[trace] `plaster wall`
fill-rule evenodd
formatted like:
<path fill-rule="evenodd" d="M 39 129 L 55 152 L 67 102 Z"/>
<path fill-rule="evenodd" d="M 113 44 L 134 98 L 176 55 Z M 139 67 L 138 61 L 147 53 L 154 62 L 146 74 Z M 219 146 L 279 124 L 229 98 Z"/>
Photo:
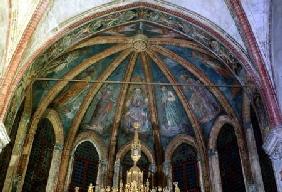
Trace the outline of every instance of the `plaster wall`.
<path fill-rule="evenodd" d="M 274 75 L 275 86 L 279 103 L 280 108 L 282 111 L 282 40 L 281 36 L 282 32 L 282 1 L 280 0 L 273 0 L 272 11 L 272 40 L 271 38 L 272 44 L 272 64 Z"/>
<path fill-rule="evenodd" d="M 11 1 L 11 10 L 10 26 L 8 42 L 8 46 L 6 48 L 7 52 L 5 60 L 5 64 L 7 65 L 10 61 L 18 43 L 19 43 L 20 40 L 26 27 L 29 22 L 36 7 L 39 1 L 40 0 L 19 0 L 15 1 Z M 8 22 L 7 21 L 6 26 L 8 26 Z M 9 11 L 6 7 L 6 11 Z"/>
<path fill-rule="evenodd" d="M 267 69 L 269 73 L 271 80 L 273 80 L 273 76 L 271 67 L 270 54 L 270 43 L 269 45 L 270 37 L 270 27 L 269 29 L 270 21 L 270 6 L 271 0 L 241 0 L 242 5 L 247 16 L 253 32 L 257 41 L 258 45 L 264 59 L 266 66 Z"/>
<path fill-rule="evenodd" d="M 9 16 L 9 9 L 8 0 L 3 0 L 0 4 L 0 32 L 1 36 L 0 41 L 0 77 L 2 77 L 4 69 L 4 59 L 5 49 L 7 37 L 8 24 Z M 0 81 L 1 83 L 1 79 Z"/>
<path fill-rule="evenodd" d="M 108 8 L 126 4 L 134 2 L 140 2 L 140 0 L 120 0 L 116 1 L 108 0 L 79 0 L 81 1 L 73 0 L 55 0 L 49 9 L 42 21 L 35 32 L 29 45 L 29 48 L 26 52 L 22 64 L 25 63 L 26 59 L 32 54 L 32 52 L 41 46 L 47 38 L 52 36 L 60 29 L 67 24 L 78 19 L 78 15 L 82 14 L 87 15 L 87 11 L 91 10 L 97 11 L 101 11 Z M 225 0 L 215 0 L 211 1 L 201 0 L 177 0 L 166 2 L 168 1 L 156 0 L 143 0 L 143 2 L 147 2 L 154 3 L 184 11 L 188 10 L 193 12 L 205 18 L 208 18 L 207 22 L 213 23 L 222 29 L 243 47 L 244 45 L 240 35 L 235 25 L 235 23 L 224 1 Z"/>

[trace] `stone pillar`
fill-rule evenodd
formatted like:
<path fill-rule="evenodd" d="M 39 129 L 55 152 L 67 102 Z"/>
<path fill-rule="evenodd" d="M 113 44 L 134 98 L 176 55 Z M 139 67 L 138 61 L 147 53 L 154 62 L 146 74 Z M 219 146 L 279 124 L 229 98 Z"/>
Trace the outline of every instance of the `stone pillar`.
<path fill-rule="evenodd" d="M 168 186 L 171 191 L 172 189 L 172 185 L 173 187 L 172 182 L 173 184 L 172 175 L 172 166 L 170 161 L 168 160 L 166 160 L 163 164 L 163 172 L 166 178 L 167 182 L 167 186 Z"/>
<path fill-rule="evenodd" d="M 113 187 L 116 188 L 118 188 L 119 184 L 120 177 L 119 179 L 120 173 L 120 165 L 121 167 L 120 159 L 118 159 L 115 161 L 114 170 L 113 183 Z"/>
<path fill-rule="evenodd" d="M 56 143 L 54 147 L 53 155 L 49 172 L 48 180 L 47 182 L 46 191 L 55 191 L 58 179 L 58 174 L 61 161 L 61 156 L 63 148 L 63 146 L 62 144 L 58 144 Z"/>
<path fill-rule="evenodd" d="M 263 146 L 264 149 L 269 156 L 271 158 L 275 176 L 276 181 L 277 189 L 279 192 L 282 192 L 282 125 L 279 126 L 271 130 L 267 136 L 265 140 L 265 142 Z"/>
<path fill-rule="evenodd" d="M 103 186 L 105 185 L 106 181 L 105 181 L 108 168 L 108 161 L 106 160 L 99 160 L 98 171 L 96 182 L 96 185 Z"/>
<path fill-rule="evenodd" d="M 245 126 L 246 136 L 246 140 L 248 148 L 249 157 L 252 175 L 253 175 L 254 183 L 249 183 L 248 185 L 249 191 L 265 192 L 264 191 L 264 186 L 262 178 L 261 169 L 257 152 L 256 140 L 255 139 L 253 129 L 250 123 L 246 123 Z"/>
<path fill-rule="evenodd" d="M 219 164 L 218 153 L 216 149 L 209 149 L 208 153 L 209 155 L 209 159 L 210 175 L 212 187 L 212 191 L 215 192 L 222 192 L 222 188 L 220 172 Z"/>
<path fill-rule="evenodd" d="M 155 173 L 157 172 L 157 167 L 155 163 L 151 163 L 149 167 L 149 173 L 151 173 L 151 179 L 152 185 L 155 185 L 155 179 L 154 181 L 155 177 Z"/>
<path fill-rule="evenodd" d="M 2 150 L 10 141 L 10 139 L 6 131 L 6 129 L 3 123 L 4 122 L 0 122 L 0 154 Z"/>

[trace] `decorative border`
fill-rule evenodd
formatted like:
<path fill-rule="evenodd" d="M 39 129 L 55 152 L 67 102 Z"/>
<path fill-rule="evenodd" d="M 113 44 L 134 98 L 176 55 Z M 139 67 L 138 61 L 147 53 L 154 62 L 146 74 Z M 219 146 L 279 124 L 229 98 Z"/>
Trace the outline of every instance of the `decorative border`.
<path fill-rule="evenodd" d="M 68 51 L 68 48 L 91 36 L 114 27 L 140 21 L 152 23 L 166 27 L 179 33 L 195 40 L 216 55 L 221 60 L 227 63 L 227 67 L 231 69 L 242 84 L 246 81 L 246 76 L 247 74 L 259 84 L 259 78 L 255 69 L 253 68 L 248 60 L 247 56 L 227 39 L 225 34 L 221 34 L 203 23 L 189 16 L 160 6 L 142 2 L 143 3 L 134 3 L 119 7 L 113 8 L 88 16 L 73 24 L 67 27 L 46 42 L 40 49 L 35 52 L 31 58 L 23 67 L 19 72 L 9 90 L 15 90 L 18 84 L 18 89 L 14 93 L 19 99 L 23 95 L 26 85 L 30 83 L 31 81 L 30 77 L 33 77 L 41 75 L 38 71 L 43 71 L 50 62 L 59 57 L 64 53 Z M 11 124 L 11 120 L 17 110 L 17 105 L 13 105 L 14 109 L 7 114 L 7 108 L 9 103 L 6 102 L 2 112 L 1 117 L 6 115 L 7 125 Z M 6 101 L 9 100 L 12 95 L 13 91 L 10 91 L 6 96 Z M 16 103 L 12 98 L 11 103 Z"/>

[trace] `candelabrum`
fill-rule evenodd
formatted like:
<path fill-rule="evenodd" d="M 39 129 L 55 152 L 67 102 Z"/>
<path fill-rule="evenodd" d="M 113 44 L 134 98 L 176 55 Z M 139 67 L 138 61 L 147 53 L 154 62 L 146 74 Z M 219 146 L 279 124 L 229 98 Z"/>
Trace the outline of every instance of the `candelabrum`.
<path fill-rule="evenodd" d="M 118 188 L 116 188 L 109 186 L 104 187 L 99 185 L 95 186 L 93 186 L 92 182 L 88 187 L 88 192 L 142 192 L 180 192 L 180 190 L 177 182 L 174 182 L 174 190 L 167 187 L 168 186 L 164 187 L 159 186 L 155 187 L 149 187 L 149 183 L 148 179 L 144 185 L 143 180 L 143 173 L 137 165 L 137 163 L 141 157 L 141 143 L 138 136 L 138 130 L 140 127 L 140 123 L 136 121 L 133 125 L 134 131 L 134 137 L 133 141 L 131 145 L 131 158 L 134 164 L 127 172 L 126 184 L 124 184 L 121 180 Z M 75 187 L 75 192 L 79 192 L 79 187 Z"/>

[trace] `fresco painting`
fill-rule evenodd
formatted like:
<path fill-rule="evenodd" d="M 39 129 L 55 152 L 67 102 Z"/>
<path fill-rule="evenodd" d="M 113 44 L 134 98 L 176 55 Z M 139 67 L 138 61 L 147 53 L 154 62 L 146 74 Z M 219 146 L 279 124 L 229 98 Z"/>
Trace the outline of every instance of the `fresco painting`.
<path fill-rule="evenodd" d="M 194 86 L 182 86 L 183 91 L 186 97 L 190 103 L 193 110 L 197 117 L 200 122 L 201 123 L 205 123 L 213 119 L 214 119 L 214 117 L 218 115 L 221 110 L 221 108 L 216 100 L 208 90 L 204 87 L 202 85 L 200 82 L 193 79 L 187 75 L 186 75 L 181 74 L 179 78 L 179 82 L 185 84 L 196 85 Z"/>
<path fill-rule="evenodd" d="M 194 132 L 182 105 L 174 90 L 172 86 L 164 86 L 156 85 L 154 89 L 155 91 L 155 99 L 157 106 L 158 117 L 159 121 L 161 138 L 162 146 L 166 147 L 174 136 L 178 134 L 186 134 L 194 137 Z M 168 83 L 167 78 L 163 74 L 155 63 L 150 59 L 150 63 L 153 73 L 153 81 L 161 83 Z"/>
<path fill-rule="evenodd" d="M 234 110 L 237 115 L 240 116 L 242 115 L 241 110 L 242 112 L 241 104 L 238 105 L 238 102 L 242 104 L 241 93 L 241 88 L 231 87 L 232 86 L 237 86 L 240 84 L 231 72 L 219 61 L 214 59 L 209 56 L 200 56 L 200 54 L 195 52 L 188 48 L 182 48 L 174 46 L 163 46 L 166 48 L 176 53 L 180 56 L 196 66 L 198 68 L 202 70 L 207 77 L 211 80 L 213 84 L 217 85 L 221 85 L 219 88 L 220 90 L 235 110 Z M 172 68 L 174 67 L 170 64 L 175 63 L 175 62 L 163 56 L 161 57 L 169 61 L 164 62 Z M 176 68 L 174 72 L 178 73 Z M 176 77 L 180 77 L 177 74 Z M 177 64 L 172 64 L 175 66 Z M 223 86 L 226 85 L 226 87 Z"/>
<path fill-rule="evenodd" d="M 132 131 L 133 124 L 136 122 L 140 122 L 140 132 L 148 132 L 149 130 L 149 124 L 148 109 L 147 104 L 148 106 L 148 99 L 145 95 L 144 92 L 145 91 L 140 88 L 137 87 L 130 90 L 130 93 L 131 91 L 129 98 L 126 102 L 126 111 L 124 115 L 124 125 L 128 130 Z"/>
<path fill-rule="evenodd" d="M 110 115 L 109 115 L 113 109 L 115 101 L 114 99 L 115 99 L 113 95 L 113 87 L 110 85 L 106 86 L 102 91 L 101 89 L 101 96 L 97 104 L 92 117 L 90 123 L 87 127 L 87 129 L 94 130 L 101 134 L 103 133 L 104 125 L 105 123 L 109 121 Z"/>
<path fill-rule="evenodd" d="M 110 136 L 112 121 L 114 117 L 116 109 L 117 100 L 119 96 L 121 85 L 119 84 L 111 84 L 105 83 L 92 101 L 85 116 L 83 120 L 83 124 L 82 128 L 84 129 L 93 130 L 97 133 L 102 135 L 105 141 L 108 141 Z M 126 70 L 125 69 L 128 64 L 128 61 L 125 61 L 113 72 L 107 80 L 110 81 L 120 81 L 124 76 Z"/>
<path fill-rule="evenodd" d="M 74 117 L 79 109 L 82 102 L 85 96 L 88 92 L 90 86 L 88 84 L 87 86 L 75 95 L 67 100 L 65 100 L 61 103 L 56 103 L 55 108 L 56 111 L 58 112 L 61 119 L 64 127 L 64 132 L 66 137 L 68 130 L 71 126 L 72 121 Z"/>
<path fill-rule="evenodd" d="M 224 113 L 224 109 L 220 105 L 215 96 L 210 92 L 208 88 L 203 87 L 201 82 L 197 78 L 178 63 L 163 55 L 158 54 L 158 57 L 163 61 L 178 83 L 191 84 L 196 86 L 185 86 L 181 87 L 184 94 L 200 124 L 203 129 L 204 136 L 208 135 L 213 123 L 217 116 Z M 149 147 L 153 149 L 153 141 L 150 108 L 148 100 L 148 90 L 146 85 L 130 84 L 127 91 L 120 121 L 118 144 L 120 146 L 129 142 L 132 137 L 132 124 L 137 121 L 141 123 L 140 134 L 141 140 L 148 143 Z M 194 137 L 194 132 L 189 119 L 173 87 L 169 86 L 161 86 L 155 85 L 153 89 L 157 111 L 158 125 L 160 129 L 161 141 L 164 148 L 174 136 L 178 134 L 186 134 Z M 108 66 L 115 60 L 120 52 L 108 57 L 92 65 L 75 77 L 75 79 L 85 80 L 85 82 L 69 82 L 53 101 L 52 105 L 58 111 L 63 122 L 66 134 L 80 106 L 91 85 L 87 81 L 95 81 L 106 71 Z M 104 84 L 95 96 L 86 112 L 80 127 L 80 131 L 89 130 L 93 130 L 108 142 L 111 134 L 111 130 L 116 111 L 116 106 L 120 94 L 121 84 Z M 197 67 L 216 85 L 239 85 L 239 83 L 229 69 L 221 62 L 212 56 L 191 49 L 173 45 L 162 45 L 163 47 L 172 51 Z M 98 53 L 116 45 L 117 44 L 106 44 L 104 45 L 95 45 L 68 52 L 53 60 L 50 65 L 46 65 L 46 70 L 52 71 L 46 76 L 52 78 L 60 78 L 80 63 Z M 105 32 L 101 32 L 100 35 L 107 36 L 120 36 L 127 37 L 142 33 L 150 38 L 183 38 L 183 36 L 168 29 L 144 22 L 139 22 L 113 28 Z M 242 105 L 242 89 L 233 87 L 219 87 L 219 89 L 239 116 L 241 113 Z M 57 81 L 47 81 L 39 84 L 34 83 L 34 94 L 33 108 L 37 107 L 41 99 Z M 132 74 L 131 81 L 136 82 L 145 82 L 144 65 L 141 60 L 140 55 L 138 55 L 135 67 Z M 124 79 L 130 56 L 128 56 L 110 76 L 107 80 L 119 81 L 123 81 Z M 149 64 L 152 72 L 153 82 L 169 83 L 167 79 L 163 73 L 153 61 L 148 57 Z"/>

